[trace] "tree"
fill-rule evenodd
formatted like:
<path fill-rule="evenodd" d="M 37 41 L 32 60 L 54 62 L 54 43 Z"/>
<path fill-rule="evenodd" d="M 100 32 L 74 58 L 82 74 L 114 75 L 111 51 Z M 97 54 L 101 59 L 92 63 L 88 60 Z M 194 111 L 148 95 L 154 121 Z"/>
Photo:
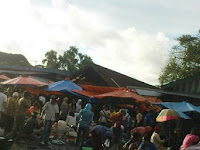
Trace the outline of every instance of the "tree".
<path fill-rule="evenodd" d="M 78 48 L 74 47 L 76 46 L 71 46 L 69 49 L 64 52 L 63 56 L 59 56 L 59 60 L 61 67 L 61 69 L 67 70 L 71 72 L 72 73 L 73 73 L 79 70 L 87 65 L 94 62 L 92 60 L 91 58 L 92 57 L 90 57 L 85 54 L 83 54 L 78 52 Z"/>
<path fill-rule="evenodd" d="M 53 50 L 48 51 L 45 55 L 45 59 L 42 60 L 42 63 L 45 64 L 46 64 L 46 68 L 52 68 L 56 69 L 60 68 L 60 64 L 58 59 L 57 52 Z"/>
<path fill-rule="evenodd" d="M 183 35 L 175 40 L 179 41 L 178 42 L 178 45 L 174 46 L 170 55 L 170 57 L 168 61 L 166 66 L 162 69 L 162 72 L 159 78 L 159 80 L 161 85 L 169 83 L 195 74 L 196 73 L 200 72 L 200 30 L 197 35 L 191 36 L 193 35 Z"/>
<path fill-rule="evenodd" d="M 26 66 L 31 66 L 27 59 L 25 58 L 26 57 L 20 54 L 10 54 L 2 52 L 0 52 L 0 64 L 7 65 L 11 65 Z"/>

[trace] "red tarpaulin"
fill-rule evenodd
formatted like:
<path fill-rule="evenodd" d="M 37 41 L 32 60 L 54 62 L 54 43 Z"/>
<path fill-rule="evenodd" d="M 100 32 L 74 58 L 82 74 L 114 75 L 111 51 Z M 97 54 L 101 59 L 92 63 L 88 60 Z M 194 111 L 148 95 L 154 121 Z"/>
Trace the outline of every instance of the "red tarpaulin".
<path fill-rule="evenodd" d="M 112 97 L 125 98 L 134 99 L 138 101 L 144 101 L 142 102 L 146 101 L 146 98 L 137 94 L 134 92 L 127 89 L 120 89 L 110 92 L 98 95 L 93 96 L 100 99 L 101 99 L 105 97 Z"/>
<path fill-rule="evenodd" d="M 2 82 L 2 84 L 7 84 L 22 85 L 32 85 L 37 86 L 48 85 L 46 83 L 42 82 L 27 76 L 19 76 L 19 77 L 7 80 L 7 81 Z"/>
<path fill-rule="evenodd" d="M 1 75 L 0 76 L 0 80 L 9 80 L 10 78 L 3 74 Z"/>
<path fill-rule="evenodd" d="M 136 93 L 125 88 L 106 87 L 100 86 L 86 85 L 82 85 L 84 86 L 80 86 L 84 89 L 82 91 L 76 90 L 72 90 L 73 92 L 89 97 L 95 97 L 99 99 L 105 98 L 106 97 L 110 97 L 125 98 L 136 99 L 134 100 L 145 102 L 146 100 L 146 98 L 137 94 Z"/>
<path fill-rule="evenodd" d="M 95 97 L 93 96 L 97 95 L 109 92 L 116 90 L 123 89 L 123 88 L 107 87 L 100 86 L 86 85 L 84 85 L 80 86 L 84 89 L 82 91 L 78 90 L 72 90 L 73 92 L 89 97 Z"/>

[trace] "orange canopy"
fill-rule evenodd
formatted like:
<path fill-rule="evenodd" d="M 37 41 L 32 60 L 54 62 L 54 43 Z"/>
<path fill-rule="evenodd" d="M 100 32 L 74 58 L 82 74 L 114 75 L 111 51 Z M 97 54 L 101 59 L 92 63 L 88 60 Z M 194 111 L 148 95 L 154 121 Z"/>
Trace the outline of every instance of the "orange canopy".
<path fill-rule="evenodd" d="M 138 101 L 144 101 L 142 102 L 146 101 L 146 98 L 137 94 L 134 92 L 127 89 L 120 89 L 110 92 L 105 93 L 98 95 L 93 96 L 100 99 L 101 99 L 105 97 L 112 97 L 127 98 L 134 99 Z"/>
<path fill-rule="evenodd" d="M 0 80 L 9 80 L 10 78 L 3 74 L 1 75 L 0 76 Z"/>
<path fill-rule="evenodd" d="M 19 77 L 7 80 L 7 81 L 2 82 L 2 84 L 12 84 L 27 85 L 32 85 L 37 86 L 48 85 L 46 83 L 42 82 L 27 76 L 19 76 Z"/>
<path fill-rule="evenodd" d="M 72 90 L 73 92 L 89 97 L 94 97 L 100 99 L 107 97 L 113 97 L 124 98 L 128 98 L 135 99 L 137 101 L 144 101 L 142 102 L 146 101 L 146 98 L 137 94 L 134 92 L 125 88 L 108 87 L 98 86 L 88 85 L 87 85 L 80 86 L 84 89 L 82 91 L 76 90 Z"/>
<path fill-rule="evenodd" d="M 94 97 L 96 95 L 102 94 L 116 90 L 120 89 L 124 89 L 123 88 L 107 87 L 100 86 L 86 85 L 82 85 L 80 86 L 84 89 L 80 91 L 81 90 L 72 90 L 73 92 L 89 97 Z"/>

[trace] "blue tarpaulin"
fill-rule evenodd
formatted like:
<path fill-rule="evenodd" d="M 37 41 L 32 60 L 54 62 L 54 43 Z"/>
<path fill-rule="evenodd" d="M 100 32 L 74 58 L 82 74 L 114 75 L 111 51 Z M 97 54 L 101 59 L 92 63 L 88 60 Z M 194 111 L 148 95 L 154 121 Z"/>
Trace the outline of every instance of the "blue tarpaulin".
<path fill-rule="evenodd" d="M 175 110 L 181 112 L 190 112 L 194 111 L 195 112 L 199 112 L 200 114 L 200 108 L 197 107 L 188 102 L 184 101 L 182 102 L 166 102 L 158 103 L 154 103 L 154 105 L 156 105 L 162 108 L 174 109 Z"/>
<path fill-rule="evenodd" d="M 45 91 L 50 91 L 65 92 L 71 92 L 69 93 L 73 92 L 70 90 L 82 90 L 82 88 L 76 84 L 69 80 L 65 79 L 65 80 L 60 81 L 49 84 L 45 89 Z"/>

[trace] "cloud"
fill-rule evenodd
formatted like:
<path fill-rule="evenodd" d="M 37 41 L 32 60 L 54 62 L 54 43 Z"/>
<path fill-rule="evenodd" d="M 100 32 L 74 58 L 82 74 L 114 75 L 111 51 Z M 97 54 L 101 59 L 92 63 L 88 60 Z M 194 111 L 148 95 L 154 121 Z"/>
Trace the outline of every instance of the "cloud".
<path fill-rule="evenodd" d="M 33 4 L 31 0 L 9 0 L 5 1 L 0 1 L 0 19 L 1 23 L 0 32 L 0 51 L 24 54 L 30 62 L 34 65 L 36 60 L 40 64 L 46 52 L 52 49 L 57 50 L 60 55 L 70 46 L 73 45 L 80 47 L 81 52 L 86 53 L 91 56 L 95 63 L 151 84 L 158 84 L 158 77 L 161 69 L 164 65 L 168 55 L 169 45 L 169 40 L 161 31 L 155 34 L 151 34 L 144 32 L 142 32 L 133 27 L 123 29 L 119 29 L 115 26 L 111 26 L 107 17 L 97 13 L 89 11 L 81 7 L 62 0 L 53 0 L 47 5 L 43 6 L 39 4 Z"/>

